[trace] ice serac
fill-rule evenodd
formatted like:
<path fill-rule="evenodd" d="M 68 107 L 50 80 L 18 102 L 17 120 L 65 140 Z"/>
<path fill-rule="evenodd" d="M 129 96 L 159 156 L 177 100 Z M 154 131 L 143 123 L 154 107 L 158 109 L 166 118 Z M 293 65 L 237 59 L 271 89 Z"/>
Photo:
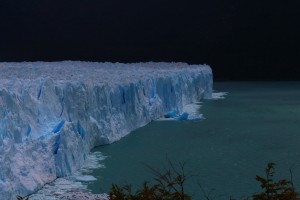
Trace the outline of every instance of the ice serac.
<path fill-rule="evenodd" d="M 16 195 L 27 195 L 41 188 L 45 183 L 50 182 L 59 177 L 68 175 L 81 167 L 91 149 L 98 145 L 109 144 L 123 137 L 131 131 L 142 126 L 171 112 L 182 113 L 184 106 L 198 101 L 202 98 L 211 98 L 212 90 L 212 72 L 210 67 L 206 65 L 190 65 L 183 63 L 139 63 L 133 64 L 76 62 L 67 61 L 63 62 L 0 63 L 0 197 L 6 199 L 14 199 Z"/>

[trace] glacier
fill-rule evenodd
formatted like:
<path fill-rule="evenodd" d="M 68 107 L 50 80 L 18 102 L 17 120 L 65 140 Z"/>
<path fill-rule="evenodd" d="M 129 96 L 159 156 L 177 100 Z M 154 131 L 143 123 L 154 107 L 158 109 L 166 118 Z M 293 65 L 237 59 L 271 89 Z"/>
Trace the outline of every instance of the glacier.
<path fill-rule="evenodd" d="M 198 102 L 203 98 L 212 98 L 212 89 L 213 79 L 211 68 L 207 65 L 189 65 L 185 63 L 158 63 L 152 62 L 127 64 L 68 61 L 60 62 L 24 62 L 16 63 L 4 62 L 0 63 L 0 199 L 15 199 L 16 195 L 24 196 L 35 192 L 46 184 L 60 177 L 68 176 L 83 166 L 88 154 L 93 147 L 114 142 L 125 136 L 133 130 L 145 125 L 153 120 L 161 118 L 170 114 L 186 120 L 190 114 L 183 109 L 188 105 Z"/>

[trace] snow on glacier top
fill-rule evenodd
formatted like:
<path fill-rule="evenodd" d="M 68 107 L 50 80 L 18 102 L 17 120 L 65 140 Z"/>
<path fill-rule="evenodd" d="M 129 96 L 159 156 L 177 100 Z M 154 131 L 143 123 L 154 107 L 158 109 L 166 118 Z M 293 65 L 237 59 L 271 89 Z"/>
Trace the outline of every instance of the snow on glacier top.
<path fill-rule="evenodd" d="M 162 62 L 158 63 L 154 62 L 125 64 L 119 63 L 111 63 L 107 62 L 103 63 L 93 62 L 71 61 L 62 61 L 60 62 L 21 62 L 17 63 L 11 62 L 0 62 L 0 79 L 5 80 L 9 79 L 26 80 L 41 79 L 48 78 L 57 81 L 69 81 L 92 82 L 113 84 L 126 82 L 145 77 L 153 76 L 157 77 L 164 76 L 166 71 L 170 72 L 179 73 L 186 70 L 190 71 L 193 70 L 210 70 L 209 65 L 189 65 L 185 63 L 166 63 Z M 0 82 L 0 87 L 4 83 Z"/>

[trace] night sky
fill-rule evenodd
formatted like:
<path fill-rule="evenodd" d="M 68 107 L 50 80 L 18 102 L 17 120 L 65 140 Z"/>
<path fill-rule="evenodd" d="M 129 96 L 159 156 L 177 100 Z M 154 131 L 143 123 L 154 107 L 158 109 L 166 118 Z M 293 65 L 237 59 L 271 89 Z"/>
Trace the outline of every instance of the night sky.
<path fill-rule="evenodd" d="M 300 80 L 300 7 L 297 1 L 262 0 L 258 1 L 238 0 L 200 0 L 196 1 L 182 0 L 85 0 L 59 0 L 0 0 L 0 61 L 49 61 L 72 60 L 124 62 L 165 61 L 177 61 L 200 64 L 207 63 L 213 68 L 215 80 Z"/>

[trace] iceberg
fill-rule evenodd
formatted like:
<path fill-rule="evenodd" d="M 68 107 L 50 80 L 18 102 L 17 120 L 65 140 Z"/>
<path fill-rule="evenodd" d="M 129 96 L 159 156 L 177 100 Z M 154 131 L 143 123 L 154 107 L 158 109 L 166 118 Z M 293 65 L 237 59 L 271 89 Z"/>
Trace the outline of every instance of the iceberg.
<path fill-rule="evenodd" d="M 184 111 L 184 106 L 199 102 L 200 98 L 212 98 L 212 69 L 207 65 L 190 65 L 183 63 L 138 63 L 128 64 L 64 61 L 62 62 L 42 62 L 0 63 L 0 174 L 0 196 L 4 199 L 15 199 L 16 195 L 24 196 L 35 192 L 46 184 L 60 177 L 68 176 L 82 167 L 91 149 L 96 146 L 109 144 L 122 138 L 135 129 L 145 125 L 153 120 L 159 119 L 169 114 L 173 115 L 172 111 L 185 114 L 180 116 L 182 120 L 187 120 L 190 115 Z"/>

